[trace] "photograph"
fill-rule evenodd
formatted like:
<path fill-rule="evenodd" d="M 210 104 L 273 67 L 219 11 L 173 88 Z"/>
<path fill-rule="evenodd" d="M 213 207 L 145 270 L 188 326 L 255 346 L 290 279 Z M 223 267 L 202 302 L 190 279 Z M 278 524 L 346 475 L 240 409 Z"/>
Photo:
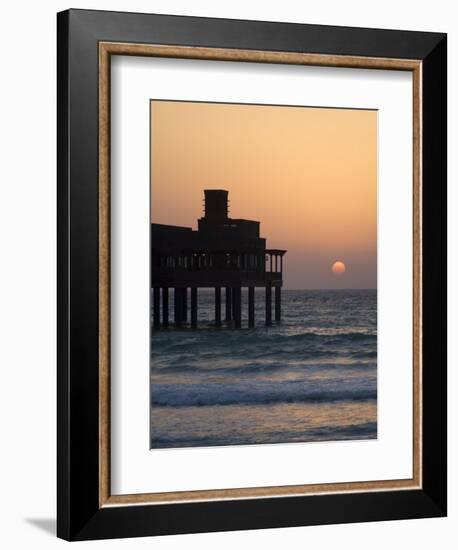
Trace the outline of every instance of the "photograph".
<path fill-rule="evenodd" d="M 19 107 L 41 118 L 49 102 L 57 128 L 42 121 L 29 128 L 57 130 L 56 159 L 48 173 L 57 175 L 56 270 L 31 287 L 40 300 L 57 281 L 54 312 L 57 398 L 49 445 L 43 445 L 44 418 L 28 431 L 34 408 L 30 390 L 49 406 L 46 377 L 36 367 L 36 349 L 21 324 L 21 338 L 11 346 L 13 367 L 27 346 L 34 352 L 29 364 L 37 384 L 16 368 L 27 394 L 12 391 L 7 410 L 22 409 L 23 427 L 13 429 L 15 460 L 19 432 L 36 434 L 38 451 L 50 449 L 37 463 L 45 473 L 31 479 L 22 467 L 20 487 L 42 483 L 30 505 L 57 486 L 57 500 L 47 513 L 24 512 L 6 523 L 21 526 L 18 547 L 30 546 L 36 527 L 48 529 L 54 515 L 57 538 L 69 541 L 121 540 L 152 536 L 215 546 L 256 536 L 267 549 L 306 534 L 315 546 L 333 547 L 340 542 L 343 527 L 355 550 L 373 542 L 380 549 L 407 539 L 421 548 L 456 535 L 447 514 L 447 452 L 450 448 L 447 393 L 447 248 L 447 87 L 447 32 L 437 10 L 407 9 L 397 3 L 369 13 L 335 2 L 334 10 L 317 5 L 313 14 L 281 8 L 216 11 L 213 5 L 148 13 L 148 6 L 137 12 L 61 8 L 51 27 L 45 15 L 19 19 L 56 47 L 48 78 L 34 78 L 44 64 L 19 65 Z M 21 317 L 20 299 L 27 288 L 19 273 L 41 270 L 43 255 L 29 243 L 41 221 L 56 230 L 36 177 L 38 162 L 53 159 L 44 149 L 54 140 L 38 138 L 25 149 L 15 108 L 10 136 L 21 136 L 20 162 L 12 162 L 11 183 L 17 180 L 18 167 L 30 167 L 30 194 L 16 184 L 21 213 L 6 225 L 25 227 L 23 243 L 14 244 L 13 274 L 20 284 L 13 296 L 10 324 Z M 37 98 L 32 103 L 21 98 L 33 82 Z M 39 86 L 48 79 L 54 92 L 39 94 Z M 17 481 L 5 501 L 17 499 Z M 44 304 L 27 312 L 43 317 Z M 17 54 L 5 58 L 18 66 Z"/>
<path fill-rule="evenodd" d="M 334 107 L 203 102 L 154 99 L 150 100 L 151 325 L 150 362 L 150 449 L 156 449 L 365 440 L 377 439 L 377 220 L 378 110 Z"/>

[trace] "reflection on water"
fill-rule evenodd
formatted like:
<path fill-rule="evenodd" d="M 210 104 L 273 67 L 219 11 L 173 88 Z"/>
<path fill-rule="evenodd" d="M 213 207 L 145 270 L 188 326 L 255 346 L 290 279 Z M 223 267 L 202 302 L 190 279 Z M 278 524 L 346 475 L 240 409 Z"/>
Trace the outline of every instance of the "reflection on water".
<path fill-rule="evenodd" d="M 212 291 L 199 291 L 199 330 L 165 330 L 153 333 L 151 351 L 151 447 L 155 448 L 364 439 L 377 438 L 376 407 L 377 389 L 376 378 L 377 336 L 376 291 L 315 291 L 283 290 L 283 318 L 281 324 L 266 328 L 262 326 L 264 292 L 258 290 L 256 316 L 259 328 L 238 330 L 212 328 L 213 296 Z"/>

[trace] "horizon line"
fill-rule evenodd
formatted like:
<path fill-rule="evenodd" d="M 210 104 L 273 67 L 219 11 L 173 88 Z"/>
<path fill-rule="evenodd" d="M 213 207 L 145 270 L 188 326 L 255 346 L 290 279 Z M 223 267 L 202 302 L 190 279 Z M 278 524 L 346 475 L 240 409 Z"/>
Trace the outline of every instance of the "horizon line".
<path fill-rule="evenodd" d="M 317 287 L 311 288 L 292 288 L 280 287 L 284 290 L 291 290 L 314 291 L 346 291 L 369 290 L 377 290 L 377 287 L 363 287 L 353 288 L 349 287 L 343 288 L 321 288 Z M 212 290 L 215 288 L 212 286 L 210 287 L 199 287 L 199 290 Z M 264 287 L 256 286 L 255 289 L 262 289 L 266 287 Z M 249 285 L 245 285 L 240 288 L 248 288 Z"/>

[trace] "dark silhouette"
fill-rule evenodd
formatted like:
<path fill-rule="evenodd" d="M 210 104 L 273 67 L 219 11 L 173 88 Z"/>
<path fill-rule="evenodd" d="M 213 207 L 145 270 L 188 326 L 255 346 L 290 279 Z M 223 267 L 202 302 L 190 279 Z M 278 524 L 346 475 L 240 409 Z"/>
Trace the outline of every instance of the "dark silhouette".
<path fill-rule="evenodd" d="M 248 287 L 248 325 L 251 329 L 255 324 L 254 311 L 255 287 L 265 287 L 266 325 L 272 325 L 272 286 L 275 290 L 275 319 L 278 323 L 281 318 L 281 294 L 284 250 L 266 249 L 266 239 L 260 237 L 260 221 L 228 218 L 228 190 L 205 190 L 205 215 L 198 220 L 198 229 L 151 223 L 151 284 L 153 291 L 153 328 L 169 327 L 169 289 L 174 288 L 174 315 L 175 327 L 180 328 L 188 321 L 188 287 L 190 291 L 190 323 L 193 328 L 197 328 L 198 308 L 197 293 L 199 288 L 215 288 L 215 326 L 221 326 L 221 289 L 225 287 L 225 321 L 230 326 L 241 328 L 241 287 Z M 161 314 L 161 288 L 162 292 L 162 319 Z"/>

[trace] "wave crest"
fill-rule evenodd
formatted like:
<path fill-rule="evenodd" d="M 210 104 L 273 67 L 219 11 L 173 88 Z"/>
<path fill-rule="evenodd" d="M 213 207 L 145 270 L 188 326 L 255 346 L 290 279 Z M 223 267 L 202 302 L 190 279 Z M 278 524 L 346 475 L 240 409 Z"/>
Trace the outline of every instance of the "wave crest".
<path fill-rule="evenodd" d="M 261 382 L 249 382 L 229 385 L 213 383 L 193 384 L 154 384 L 151 400 L 153 406 L 168 407 L 184 407 L 226 405 L 258 405 L 288 403 L 318 403 L 344 401 L 362 401 L 373 400 L 377 398 L 377 392 L 375 382 L 366 382 L 357 387 L 342 380 L 325 389 L 316 382 L 307 384 L 288 381 L 279 383 Z"/>

